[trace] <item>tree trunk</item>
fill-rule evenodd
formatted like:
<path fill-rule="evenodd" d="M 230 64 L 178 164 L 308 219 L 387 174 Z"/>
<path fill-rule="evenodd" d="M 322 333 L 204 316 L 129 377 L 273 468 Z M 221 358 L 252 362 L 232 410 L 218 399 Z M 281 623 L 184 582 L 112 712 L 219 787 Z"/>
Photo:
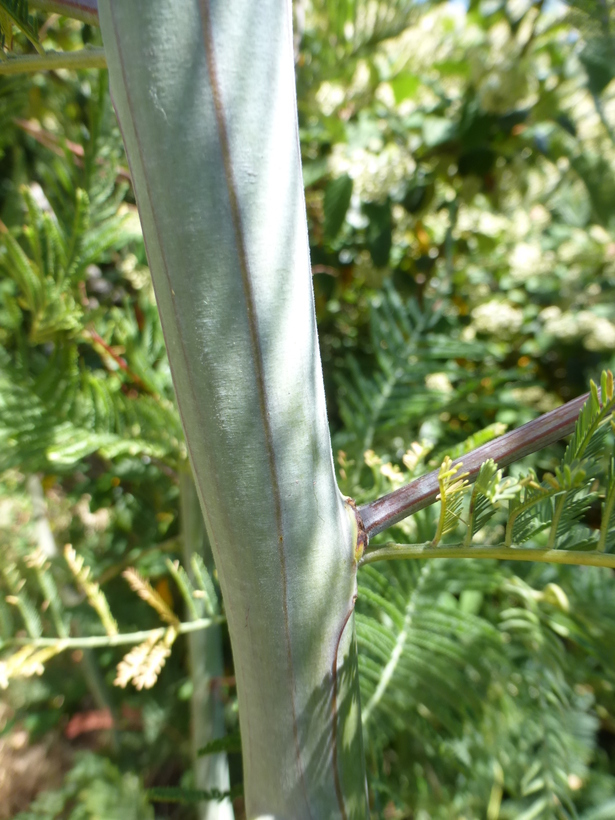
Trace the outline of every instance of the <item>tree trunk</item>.
<path fill-rule="evenodd" d="M 367 810 L 353 616 L 356 581 L 355 516 L 340 494 L 335 481 L 316 332 L 297 127 L 290 3 L 278 0 L 102 0 L 99 10 L 113 97 L 127 151 L 191 462 L 224 596 L 237 680 L 248 818 L 365 818 Z"/>
<path fill-rule="evenodd" d="M 224 736 L 224 710 L 219 687 L 215 681 L 224 675 L 220 626 L 213 626 L 208 629 L 191 633 L 187 636 L 190 677 L 192 685 L 191 706 L 191 741 L 194 784 L 197 789 L 225 791 L 229 790 L 229 772 L 226 754 L 199 756 L 198 751 L 211 741 Z M 180 473 L 180 511 L 182 524 L 183 558 L 186 570 L 192 578 L 191 562 L 194 555 L 200 556 L 209 572 L 213 569 L 212 555 L 190 466 L 186 464 Z M 198 820 L 233 820 L 234 814 L 229 798 L 222 801 L 206 801 L 198 805 Z M 207 616 L 204 611 L 200 617 Z"/>

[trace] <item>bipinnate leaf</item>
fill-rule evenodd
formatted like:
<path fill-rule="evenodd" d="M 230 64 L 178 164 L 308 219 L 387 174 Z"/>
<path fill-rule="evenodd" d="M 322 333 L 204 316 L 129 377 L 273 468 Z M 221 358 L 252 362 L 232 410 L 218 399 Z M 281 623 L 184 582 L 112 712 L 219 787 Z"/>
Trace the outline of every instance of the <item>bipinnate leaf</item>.
<path fill-rule="evenodd" d="M 197 751 L 197 756 L 206 756 L 221 753 L 237 753 L 241 752 L 241 738 L 239 733 L 237 732 L 211 741 Z"/>

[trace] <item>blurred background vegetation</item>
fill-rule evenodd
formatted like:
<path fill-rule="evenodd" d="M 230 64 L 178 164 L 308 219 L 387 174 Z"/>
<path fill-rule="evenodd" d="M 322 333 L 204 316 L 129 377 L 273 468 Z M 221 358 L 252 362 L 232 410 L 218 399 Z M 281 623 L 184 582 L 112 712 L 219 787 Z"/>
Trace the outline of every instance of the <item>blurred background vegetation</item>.
<path fill-rule="evenodd" d="M 341 490 L 363 503 L 459 454 L 586 391 L 589 379 L 615 363 L 615 6 L 608 0 L 581 0 L 570 4 L 501 0 L 442 3 L 401 0 L 296 1 L 296 59 L 300 126 L 316 305 L 334 448 Z M 127 647 L 84 648 L 15 661 L 15 639 L 104 635 L 105 623 L 93 602 L 97 594 L 62 555 L 68 543 L 82 556 L 123 634 L 215 612 L 215 596 L 206 577 L 197 592 L 198 611 L 186 612 L 186 578 L 172 561 L 190 562 L 180 510 L 186 454 L 122 143 L 110 103 L 105 72 L 59 70 L 0 79 L 0 819 L 196 817 L 194 805 L 147 802 L 146 788 L 196 784 L 191 770 L 190 703 L 195 691 L 185 637 L 138 681 L 117 672 Z M 370 800 L 375 818 L 524 820 L 615 817 L 615 587 L 611 570 L 468 561 L 439 561 L 361 570 L 358 627 Z M 34 53 L 33 39 L 47 50 L 70 51 L 101 43 L 97 28 L 30 10 L 33 37 L 12 23 L 9 1 L 0 4 L 3 52 Z M 222 629 L 220 667 L 214 679 L 227 731 L 231 785 L 240 792 L 241 776 L 232 657 Z M 426 541 L 436 525 L 431 508 L 396 527 L 396 540 Z M 559 443 L 510 469 L 552 470 L 564 450 Z M 121 573 L 131 565 L 141 574 L 131 591 Z M 580 523 L 587 530 L 601 526 L 592 506 Z M 499 538 L 497 516 L 484 540 Z"/>

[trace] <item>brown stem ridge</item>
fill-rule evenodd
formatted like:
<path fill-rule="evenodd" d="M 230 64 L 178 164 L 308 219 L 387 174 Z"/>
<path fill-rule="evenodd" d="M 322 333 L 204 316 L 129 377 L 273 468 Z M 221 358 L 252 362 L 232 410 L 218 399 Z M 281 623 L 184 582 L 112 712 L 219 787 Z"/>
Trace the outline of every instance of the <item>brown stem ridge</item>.
<path fill-rule="evenodd" d="M 559 440 L 573 432 L 580 412 L 590 394 L 585 394 L 500 437 L 481 446 L 452 462 L 452 466 L 462 464 L 467 481 L 472 484 L 477 478 L 481 465 L 489 459 L 493 459 L 500 467 L 504 467 Z M 439 491 L 438 470 L 435 470 L 374 501 L 359 507 L 358 511 L 368 537 L 379 533 L 398 522 L 435 502 Z"/>

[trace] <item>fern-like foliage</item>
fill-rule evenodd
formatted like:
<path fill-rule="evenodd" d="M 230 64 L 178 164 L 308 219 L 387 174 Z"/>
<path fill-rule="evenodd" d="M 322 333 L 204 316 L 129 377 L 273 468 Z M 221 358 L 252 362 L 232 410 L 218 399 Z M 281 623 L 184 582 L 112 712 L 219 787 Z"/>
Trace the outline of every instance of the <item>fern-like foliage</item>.
<path fill-rule="evenodd" d="M 438 478 L 440 489 L 440 514 L 437 529 L 431 545 L 436 546 L 446 534 L 453 531 L 457 528 L 463 500 L 463 493 L 467 485 L 465 481 L 466 473 L 460 473 L 460 466 L 452 466 L 451 458 L 447 456 L 443 462 L 439 471 Z"/>
<path fill-rule="evenodd" d="M 480 805 L 488 804 L 494 772 L 502 771 L 502 786 L 513 797 L 501 804 L 502 818 L 533 811 L 540 817 L 559 816 L 544 810 L 569 803 L 569 760 L 590 759 L 596 725 L 590 714 L 591 700 L 575 697 L 564 680 L 565 655 L 561 641 L 549 625 L 535 591 L 522 587 L 525 597 L 519 605 L 519 585 L 506 570 L 484 573 L 474 563 L 430 562 L 421 567 L 381 572 L 371 568 L 362 576 L 357 621 L 363 703 L 363 719 L 372 750 L 391 745 L 401 760 L 408 756 L 436 779 L 451 767 L 465 770 L 466 787 L 462 791 L 465 804 L 456 808 L 480 814 Z M 498 596 L 508 597 L 515 605 L 503 611 L 499 630 L 485 615 L 485 601 Z M 425 801 L 407 786 L 406 796 L 414 807 Z M 531 761 L 532 767 L 510 769 L 512 760 Z M 443 802 L 449 812 L 456 799 L 452 796 Z M 447 816 L 430 803 L 435 817 Z M 520 685 L 529 687 L 519 702 Z M 500 725 L 489 725 L 495 714 Z"/>
<path fill-rule="evenodd" d="M 437 414 L 462 415 L 468 420 L 476 415 L 478 405 L 483 409 L 496 406 L 492 397 L 483 394 L 479 404 L 476 395 L 482 379 L 490 378 L 493 388 L 513 375 L 504 368 L 495 368 L 495 351 L 490 351 L 483 342 L 462 340 L 459 326 L 454 328 L 439 311 L 428 307 L 422 310 L 415 301 L 404 302 L 391 284 L 385 284 L 383 290 L 374 301 L 370 315 L 370 341 L 376 363 L 369 377 L 365 375 L 356 359 L 348 358 L 345 370 L 337 374 L 338 386 L 337 400 L 344 427 L 334 438 L 334 448 L 343 450 L 347 457 L 355 462 L 355 469 L 347 471 L 350 484 L 344 486 L 349 495 L 355 495 L 364 453 L 397 435 L 407 440 L 409 435 L 418 436 L 426 417 L 437 418 Z M 503 431 L 500 425 L 483 433 L 485 440 Z M 432 425 L 429 435 L 434 443 L 437 435 Z M 490 359 L 494 363 L 485 367 L 484 359 Z"/>
<path fill-rule="evenodd" d="M 25 639 L 19 636 L 17 619 L 3 619 L 3 632 L 0 647 L 0 689 L 7 688 L 11 680 L 43 674 L 46 662 L 68 648 L 89 647 L 110 647 L 131 644 L 135 645 L 118 664 L 115 684 L 124 688 L 130 682 L 138 689 L 154 686 L 178 635 L 220 622 L 218 598 L 211 579 L 202 562 L 195 558 L 194 584 L 178 562 L 170 564 L 171 576 L 175 578 L 179 592 L 194 618 L 184 624 L 158 591 L 133 567 L 123 573 L 132 590 L 155 611 L 168 626 L 143 631 L 121 632 L 106 595 L 101 587 L 91 576 L 91 570 L 71 546 L 66 545 L 64 556 L 74 587 L 70 589 L 66 572 L 56 564 L 45 561 L 39 553 L 33 552 L 25 562 L 3 563 L 0 590 L 6 603 L 15 608 L 28 635 Z M 81 604 L 83 597 L 96 616 L 97 621 L 92 624 L 93 635 L 70 636 L 69 626 L 72 609 Z M 33 570 L 39 582 L 39 594 L 35 595 L 36 587 L 32 581 Z M 58 573 L 62 579 L 62 594 L 56 579 Z M 201 615 L 205 608 L 211 613 L 207 618 Z M 44 618 L 40 615 L 44 610 L 49 614 Z M 104 635 L 96 634 L 102 626 Z"/>
<path fill-rule="evenodd" d="M 0 48 L 6 48 L 11 49 L 13 44 L 13 26 L 17 27 L 33 45 L 39 53 L 44 53 L 38 37 L 38 23 L 35 15 L 30 14 L 28 0 L 0 0 Z"/>
<path fill-rule="evenodd" d="M 238 732 L 221 738 L 217 738 L 211 741 L 197 751 L 199 757 L 218 754 L 222 752 L 231 753 L 237 753 L 241 752 L 241 738 Z"/>
<path fill-rule="evenodd" d="M 570 683 L 570 657 L 566 655 L 565 647 L 555 629 L 554 614 L 569 607 L 569 603 L 561 588 L 553 584 L 547 585 L 541 596 L 517 579 L 507 587 L 514 605 L 502 611 L 500 628 L 513 647 L 510 657 L 513 667 L 521 672 L 503 697 L 511 718 L 520 724 L 508 726 L 499 749 L 500 759 L 505 759 L 507 741 L 517 756 L 516 760 L 528 760 L 532 763 L 522 772 L 520 765 L 505 768 L 504 786 L 510 797 L 503 802 L 500 816 L 504 818 L 559 818 L 576 816 L 574 801 L 574 786 L 587 778 L 587 767 L 592 757 L 597 727 L 596 717 L 592 714 L 593 699 L 588 692 L 575 692 Z M 525 691 L 520 697 L 520 686 Z"/>
<path fill-rule="evenodd" d="M 494 461 L 490 459 L 482 465 L 473 487 L 468 507 L 467 520 L 467 529 L 465 541 L 467 546 L 476 534 L 482 530 L 502 504 L 514 500 L 520 491 L 520 484 L 513 478 L 502 479 L 502 470 L 498 470 Z"/>
<path fill-rule="evenodd" d="M 597 488 L 604 477 L 604 455 L 608 448 L 607 439 L 611 432 L 611 425 L 607 424 L 615 406 L 612 374 L 604 372 L 601 381 L 601 397 L 596 386 L 592 381 L 589 397 L 581 412 L 573 435 L 561 462 L 552 473 L 546 473 L 542 481 L 538 483 L 531 474 L 523 482 L 522 492 L 510 505 L 505 541 L 507 545 L 524 542 L 546 531 L 548 548 L 606 549 L 606 539 L 596 538 L 590 530 L 578 522 L 600 495 Z M 609 474 L 604 494 L 602 531 L 608 532 L 612 526 L 611 518 L 613 511 L 609 496 L 611 481 Z"/>
<path fill-rule="evenodd" d="M 610 421 L 615 405 L 615 396 L 612 373 L 606 372 L 602 374 L 600 395 L 597 386 L 592 382 L 589 397 L 578 418 L 574 433 L 559 464 L 555 466 L 553 472 L 545 472 L 541 481 L 531 469 L 525 476 L 502 478 L 502 472 L 492 460 L 483 464 L 471 493 L 461 472 L 463 461 L 453 467 L 450 457 L 446 456 L 438 473 L 440 512 L 435 534 L 428 545 L 436 549 L 445 535 L 457 532 L 463 524 L 467 530 L 461 546 L 468 548 L 464 554 L 470 556 L 474 538 L 482 532 L 484 526 L 498 510 L 507 517 L 502 548 L 509 549 L 525 544 L 548 551 L 565 550 L 604 552 L 610 546 L 615 504 L 613 482 L 613 456 L 608 463 L 605 455 L 613 452 L 612 432 L 615 426 Z M 583 521 L 588 509 L 602 497 L 602 519 L 599 532 L 595 532 Z M 495 546 L 497 542 L 487 536 L 486 543 Z M 368 552 L 363 560 L 369 562 L 374 558 Z M 411 554 L 412 546 L 408 545 L 407 558 Z"/>
<path fill-rule="evenodd" d="M 185 458 L 183 435 L 176 407 L 160 324 L 146 268 L 138 261 L 145 258 L 135 207 L 125 204 L 128 186 L 117 167 L 120 155 L 117 136 L 109 134 L 106 83 L 102 80 L 88 102 L 88 136 L 75 161 L 74 144 L 62 154 L 62 140 L 56 143 L 61 156 L 54 154 L 38 170 L 46 190 L 36 183 L 21 188 L 22 215 L 0 233 L 0 258 L 2 317 L 0 368 L 0 470 L 16 468 L 26 472 L 64 473 L 94 455 L 108 461 L 137 456 L 173 468 Z"/>
<path fill-rule="evenodd" d="M 554 569 L 525 570 L 522 565 L 493 562 L 432 560 L 365 564 L 359 570 L 357 621 L 363 716 L 375 812 L 410 811 L 442 820 L 454 817 L 520 818 L 577 818 L 581 807 L 609 805 L 613 783 L 600 780 L 589 766 L 595 761 L 597 730 L 594 696 L 581 672 L 576 687 L 577 657 L 590 657 L 600 664 L 595 680 L 601 681 L 613 662 L 612 606 L 606 602 L 612 585 L 602 571 L 585 568 L 574 576 L 581 583 L 597 582 L 594 611 L 586 588 L 573 598 L 565 592 Z M 602 376 L 600 393 L 595 385 L 560 462 L 552 458 L 549 471 L 518 470 L 507 477 L 494 461 L 484 463 L 473 487 L 464 486 L 463 466 L 452 472 L 450 456 L 460 457 L 483 442 L 472 435 L 447 450 L 423 437 L 408 408 L 411 400 L 399 388 L 399 402 L 390 402 L 399 385 L 413 381 L 412 367 L 402 365 L 414 310 L 392 295 L 405 319 L 375 306 L 371 321 L 383 324 L 375 349 L 380 368 L 374 379 L 364 378 L 356 364 L 351 378 L 341 378 L 341 403 L 349 431 L 338 459 L 343 486 L 350 487 L 360 474 L 359 501 L 381 495 L 441 464 L 439 482 L 443 501 L 396 525 L 392 533 L 414 537 L 420 550 L 434 556 L 453 541 L 471 558 L 473 547 L 508 541 L 515 548 L 610 550 L 615 525 L 612 450 L 613 385 L 609 373 Z M 431 362 L 413 382 L 428 417 L 448 407 L 449 395 L 442 391 L 426 411 Z M 602 522 L 599 532 L 585 522 L 587 508 L 602 502 Z M 404 441 L 405 453 L 389 451 L 392 431 Z M 403 431 L 405 422 L 417 439 L 408 446 Z M 369 547 L 376 553 L 388 535 L 382 533 Z M 430 783 L 430 793 L 416 791 L 415 780 Z M 392 369 L 394 349 L 401 351 L 398 371 Z M 353 462 L 368 441 L 371 447 Z M 501 425 L 486 436 L 502 434 Z"/>
<path fill-rule="evenodd" d="M 480 595 L 497 587 L 499 579 L 492 575 L 485 577 L 474 565 L 468 564 L 458 573 L 451 563 L 429 563 L 419 566 L 410 563 L 381 571 L 366 566 L 360 577 L 357 627 L 362 688 L 363 721 L 370 738 L 380 738 L 381 743 L 410 726 L 420 737 L 427 748 L 436 744 L 438 731 L 453 732 L 459 729 L 465 716 L 478 715 L 490 676 L 488 671 L 501 649 L 500 635 L 492 625 L 452 601 L 450 594 L 463 588 L 467 602 L 472 592 Z M 473 681 L 471 687 L 465 684 L 467 676 Z"/>
<path fill-rule="evenodd" d="M 83 277 L 86 267 L 110 250 L 125 242 L 122 217 L 99 214 L 97 224 L 91 226 L 89 197 L 85 191 L 79 188 L 75 190 L 72 223 L 67 230 L 63 227 L 40 187 L 30 188 L 24 186 L 21 190 L 27 211 L 27 224 L 21 231 L 25 248 L 18 242 L 19 232 L 7 232 L 3 238 L 0 267 L 17 285 L 15 297 L 20 307 L 26 314 L 24 318 L 30 344 L 35 345 L 53 341 L 58 333 L 73 333 L 80 327 L 82 312 L 75 285 Z"/>
<path fill-rule="evenodd" d="M 614 518 L 615 496 L 615 456 L 611 456 L 605 491 L 600 530 L 600 534 L 597 546 L 597 549 L 601 551 L 612 551 L 615 546 L 615 522 Z"/>
<path fill-rule="evenodd" d="M 127 318 L 109 327 L 109 343 L 94 330 L 95 314 L 85 312 L 79 300 L 80 285 L 89 262 L 125 241 L 121 218 L 104 216 L 90 229 L 89 200 L 85 192 L 77 190 L 72 228 L 67 235 L 48 202 L 41 204 L 30 189 L 23 190 L 29 220 L 22 233 L 28 253 L 10 231 L 0 239 L 0 266 L 16 284 L 14 294 L 7 294 L 5 310 L 13 316 L 14 338 L 0 357 L 0 439 L 3 445 L 0 469 L 19 467 L 28 471 L 67 468 L 96 451 L 109 460 L 124 455 L 144 455 L 173 462 L 181 457 L 183 437 L 176 409 L 169 399 L 171 388 L 158 321 L 153 309 L 143 315 L 143 334 L 135 321 Z M 130 353 L 130 364 L 114 351 L 112 334 L 121 337 Z M 86 357 L 107 366 L 107 370 L 85 366 Z M 165 366 L 160 370 L 147 363 L 156 361 Z M 32 350 L 24 356 L 26 340 Z"/>
<path fill-rule="evenodd" d="M 431 817 L 482 816 L 486 806 L 491 806 L 490 816 L 505 818 L 576 818 L 576 790 L 589 778 L 588 766 L 594 755 L 597 728 L 592 693 L 573 688 L 575 658 L 567 652 L 561 635 L 567 635 L 585 651 L 592 642 L 588 626 L 573 612 L 565 592 L 552 581 L 537 589 L 513 575 L 509 567 L 445 561 L 405 564 L 382 570 L 367 566 L 360 577 L 357 623 L 364 724 L 373 756 L 371 781 L 376 800 L 428 811 Z M 434 784 L 434 795 L 415 793 L 411 778 L 403 778 L 396 790 L 382 775 L 381 749 L 388 749 L 403 772 L 404 760 Z M 456 782 L 460 785 L 456 793 L 437 792 L 444 784 Z"/>
<path fill-rule="evenodd" d="M 3 446 L 0 468 L 18 467 L 28 471 L 66 469 L 95 452 L 108 459 L 124 455 L 142 455 L 175 461 L 182 445 L 183 438 L 175 409 L 171 404 L 149 395 L 127 394 L 123 389 L 123 381 L 118 378 L 102 378 L 96 373 L 80 370 L 76 348 L 68 348 L 54 353 L 35 378 L 8 363 L 5 355 L 0 362 L 0 440 Z"/>
<path fill-rule="evenodd" d="M 205 790 L 190 789 L 177 787 L 157 787 L 148 790 L 147 796 L 150 801 L 156 803 L 166 803 L 193 804 L 202 801 L 211 801 L 218 802 L 242 796 L 244 788 L 240 785 L 228 791 L 221 791 L 217 789 Z"/>

